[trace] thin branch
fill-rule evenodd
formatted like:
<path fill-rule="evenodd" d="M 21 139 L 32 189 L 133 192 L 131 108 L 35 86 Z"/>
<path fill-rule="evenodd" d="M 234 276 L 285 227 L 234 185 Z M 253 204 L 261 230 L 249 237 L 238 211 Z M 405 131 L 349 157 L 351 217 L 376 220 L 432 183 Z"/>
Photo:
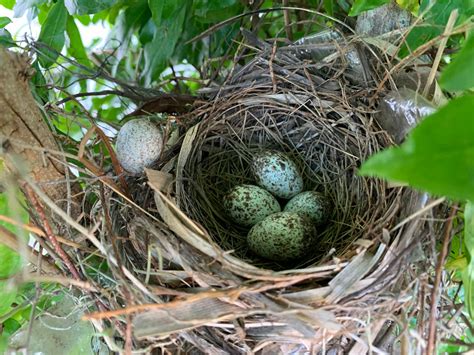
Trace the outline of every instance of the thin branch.
<path fill-rule="evenodd" d="M 430 313 L 428 337 L 427 344 L 426 354 L 430 355 L 434 353 L 435 346 L 436 342 L 436 313 L 439 295 L 438 290 L 440 286 L 442 273 L 445 260 L 448 253 L 449 243 L 451 236 L 451 232 L 453 224 L 453 219 L 457 211 L 457 206 L 455 205 L 451 207 L 451 211 L 445 226 L 443 239 L 442 248 L 438 256 L 435 275 L 435 279 L 431 295 Z"/>
<path fill-rule="evenodd" d="M 44 210 L 42 206 L 36 196 L 31 187 L 25 184 L 25 191 L 31 203 L 38 214 L 42 222 L 48 239 L 53 246 L 55 251 L 60 257 L 73 276 L 77 280 L 81 280 L 80 274 L 70 259 L 68 255 L 63 249 L 55 236 L 51 227 L 48 221 Z"/>
<path fill-rule="evenodd" d="M 104 91 L 92 92 L 87 92 L 75 94 L 65 98 L 56 102 L 55 105 L 58 106 L 74 99 L 82 97 L 94 96 L 113 95 L 117 95 L 127 97 L 126 93 L 122 91 L 118 90 L 102 90 Z"/>
<path fill-rule="evenodd" d="M 431 86 L 435 78 L 437 71 L 447 43 L 449 36 L 452 31 L 458 16 L 458 9 L 454 9 L 451 13 L 443 34 L 445 37 L 441 41 L 433 64 L 427 81 L 425 87 L 423 91 L 423 95 L 425 98 L 428 94 Z"/>

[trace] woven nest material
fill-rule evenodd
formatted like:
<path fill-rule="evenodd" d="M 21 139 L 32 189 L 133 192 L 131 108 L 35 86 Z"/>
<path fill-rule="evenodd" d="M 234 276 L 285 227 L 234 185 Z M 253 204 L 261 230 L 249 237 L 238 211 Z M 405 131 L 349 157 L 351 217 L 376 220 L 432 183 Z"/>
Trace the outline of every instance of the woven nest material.
<path fill-rule="evenodd" d="M 389 145 L 392 139 L 375 123 L 373 104 L 377 81 L 356 83 L 353 76 L 348 78 L 344 53 L 324 65 L 300 60 L 291 46 L 279 48 L 265 46 L 250 53 L 253 58 L 243 67 L 236 66 L 222 86 L 206 90 L 213 99 L 188 114 L 197 123 L 186 131 L 179 154 L 159 171 L 148 170 L 147 177 L 160 218 L 140 213 L 126 222 L 129 235 L 138 253 L 127 255 L 137 265 L 144 264 L 143 255 L 148 255 L 146 270 L 139 277 L 160 285 L 156 292 L 140 290 L 135 302 L 155 304 L 134 307 L 134 335 L 145 344 L 160 344 L 159 339 L 170 339 L 175 346 L 215 353 L 318 351 L 332 346 L 336 350 L 352 348 L 357 354 L 367 350 L 361 344 L 373 343 L 377 339 L 366 339 L 366 334 L 382 334 L 387 321 L 392 322 L 401 308 L 413 306 L 413 298 L 399 296 L 410 294 L 417 275 L 402 275 L 415 259 L 413 252 L 424 235 L 438 233 L 439 224 L 424 222 L 416 212 L 425 205 L 427 197 L 404 187 L 389 187 L 383 181 L 357 176 L 357 169 L 367 157 Z M 236 184 L 254 182 L 248 168 L 253 154 L 265 147 L 288 153 L 303 172 L 306 188 L 324 192 L 334 207 L 329 223 L 318 231 L 318 246 L 305 261 L 283 265 L 260 259 L 248 252 L 245 240 L 247 231 L 230 222 L 222 207 L 223 194 Z"/>
<path fill-rule="evenodd" d="M 182 170 L 178 171 L 177 182 L 177 195 L 180 208 L 205 228 L 216 243 L 224 250 L 234 250 L 234 255 L 260 266 L 279 268 L 289 265 L 268 265 L 248 252 L 246 244 L 246 230 L 231 222 L 222 207 L 223 198 L 232 187 L 239 184 L 256 184 L 249 167 L 252 157 L 264 148 L 285 152 L 296 162 L 303 174 L 306 190 L 317 190 L 323 193 L 331 203 L 333 211 L 329 223 L 318 230 L 317 246 L 308 259 L 292 267 L 300 267 L 319 264 L 329 260 L 332 256 L 349 257 L 354 253 L 353 242 L 361 238 L 372 239 L 385 227 L 392 225 L 398 217 L 402 189 L 387 189 L 386 184 L 379 180 L 362 178 L 357 175 L 358 168 L 366 158 L 389 144 L 388 136 L 375 125 L 368 99 L 373 93 L 370 89 L 363 89 L 349 83 L 338 68 L 319 68 L 306 64 L 290 53 L 278 52 L 270 58 L 271 52 L 264 52 L 244 67 L 235 72 L 210 105 L 195 112 L 200 122 L 193 130 L 186 142 L 192 148 L 181 155 Z"/>

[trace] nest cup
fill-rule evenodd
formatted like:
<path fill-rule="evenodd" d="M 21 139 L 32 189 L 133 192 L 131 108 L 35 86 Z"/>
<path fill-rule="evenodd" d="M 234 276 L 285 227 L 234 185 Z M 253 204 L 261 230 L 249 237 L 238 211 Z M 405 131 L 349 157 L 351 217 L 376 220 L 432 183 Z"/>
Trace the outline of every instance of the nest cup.
<path fill-rule="evenodd" d="M 193 112 L 199 123 L 188 132 L 180 157 L 181 168 L 177 177 L 177 194 L 179 207 L 190 217 L 201 224 L 223 251 L 233 251 L 234 255 L 257 266 L 276 269 L 317 265 L 334 257 L 349 257 L 355 252 L 355 240 L 371 238 L 371 233 L 391 224 L 397 213 L 399 189 L 387 189 L 385 183 L 378 180 L 357 176 L 357 169 L 366 158 L 389 144 L 389 137 L 375 125 L 368 99 L 374 92 L 369 85 L 358 85 L 344 76 L 344 59 L 327 66 L 319 66 L 301 60 L 290 46 L 273 51 L 265 48 L 247 65 L 236 69 L 224 85 L 213 93 L 214 97 L 211 103 Z M 263 260 L 249 251 L 246 242 L 247 229 L 233 223 L 223 209 L 223 198 L 230 188 L 239 184 L 256 184 L 250 170 L 252 156 L 265 149 L 281 151 L 290 156 L 302 172 L 305 190 L 314 190 L 324 193 L 332 206 L 329 222 L 317 229 L 316 243 L 305 259 L 284 265 Z"/>

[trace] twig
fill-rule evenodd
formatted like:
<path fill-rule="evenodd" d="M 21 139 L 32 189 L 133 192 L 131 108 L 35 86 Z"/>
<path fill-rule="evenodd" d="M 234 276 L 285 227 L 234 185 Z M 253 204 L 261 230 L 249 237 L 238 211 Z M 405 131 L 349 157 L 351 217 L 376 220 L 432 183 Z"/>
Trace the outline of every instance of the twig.
<path fill-rule="evenodd" d="M 56 102 L 54 105 L 58 106 L 74 99 L 82 97 L 94 96 L 113 95 L 118 95 L 127 97 L 126 93 L 123 92 L 119 90 L 102 90 L 104 91 L 92 92 L 85 92 L 72 95 Z"/>
<path fill-rule="evenodd" d="M 289 10 L 287 9 L 283 10 L 283 11 L 285 26 L 285 31 L 288 39 L 291 41 L 293 40 L 293 36 L 291 27 Z M 283 0 L 283 7 L 288 7 L 288 0 Z"/>
<path fill-rule="evenodd" d="M 423 91 L 423 95 L 425 98 L 428 94 L 431 86 L 434 80 L 445 48 L 451 32 L 452 32 L 455 23 L 458 16 L 458 9 L 454 9 L 451 13 L 446 26 L 443 34 L 444 36 L 441 41 L 433 64 L 427 81 L 425 87 Z"/>
<path fill-rule="evenodd" d="M 442 197 L 428 204 L 403 220 L 390 230 L 391 234 L 392 233 L 400 228 L 410 221 L 425 213 L 425 212 L 430 210 L 436 206 L 444 202 L 446 198 Z"/>
<path fill-rule="evenodd" d="M 392 74 L 396 72 L 412 61 L 413 61 L 425 52 L 430 48 L 436 43 L 447 36 L 443 34 L 427 42 L 416 49 L 411 55 L 404 58 L 391 68 L 389 72 L 386 74 L 377 87 L 377 91 L 381 91 L 385 83 L 391 78 Z M 464 33 L 469 30 L 473 26 L 468 23 L 459 26 L 450 33 L 448 37 L 457 34 Z"/>
<path fill-rule="evenodd" d="M 273 44 L 272 50 L 272 54 L 269 60 L 269 66 L 270 74 L 272 82 L 273 89 L 273 93 L 276 93 L 277 91 L 277 83 L 273 67 L 273 61 L 275 57 L 277 48 L 276 41 Z"/>
<path fill-rule="evenodd" d="M 435 280 L 431 294 L 430 315 L 428 336 L 426 354 L 430 355 L 434 353 L 435 346 L 436 340 L 436 313 L 438 300 L 439 296 L 438 291 L 440 285 L 444 262 L 448 252 L 449 243 L 453 224 L 452 222 L 455 215 L 457 211 L 457 205 L 453 205 L 444 230 L 444 234 L 442 248 L 438 256 L 435 275 Z"/>
<path fill-rule="evenodd" d="M 98 292 L 98 290 L 95 286 L 88 282 L 64 277 L 60 276 L 34 275 L 30 274 L 25 274 L 27 275 L 20 276 L 20 281 L 23 282 L 48 283 L 55 283 L 60 284 L 64 286 L 74 286 L 82 290 L 93 292 Z"/>
<path fill-rule="evenodd" d="M 22 228 L 27 231 L 35 234 L 41 237 L 46 238 L 46 233 L 41 229 L 33 225 L 29 224 L 24 224 L 16 221 L 8 216 L 0 215 L 0 221 L 6 222 L 15 226 Z M 96 250 L 90 248 L 62 237 L 56 236 L 59 243 L 78 249 L 92 253 Z M 4 230 L 0 225 L 0 232 L 3 232 Z M 13 249 L 15 248 L 9 247 Z"/>
<path fill-rule="evenodd" d="M 48 239 L 51 243 L 55 251 L 60 257 L 73 276 L 77 280 L 81 280 L 80 274 L 74 265 L 71 261 L 68 255 L 62 248 L 53 232 L 53 231 L 48 221 L 42 206 L 36 197 L 35 193 L 32 191 L 31 187 L 25 184 L 25 191 L 28 197 L 34 208 L 38 214 L 42 222 Z"/>
<path fill-rule="evenodd" d="M 345 23 L 334 17 L 321 12 L 299 7 L 287 7 L 283 6 L 278 8 L 260 9 L 252 11 L 237 15 L 212 26 L 205 31 L 198 35 L 185 42 L 185 45 L 192 43 L 208 36 L 219 29 L 242 18 L 249 16 L 263 14 L 280 11 L 289 10 L 299 11 L 317 15 L 321 16 L 335 22 L 354 34 L 353 29 Z"/>
<path fill-rule="evenodd" d="M 26 338 L 25 347 L 27 349 L 27 353 L 30 345 L 31 338 L 33 327 L 35 320 L 35 314 L 41 291 L 41 288 L 38 281 L 36 281 L 35 284 L 35 293 L 34 297 L 32 301 L 30 315 L 30 319 L 27 330 L 27 334 Z M 41 263 L 41 258 L 42 250 L 40 247 L 40 252 L 38 256 L 38 264 L 40 265 Z M 38 275 L 40 272 L 40 267 L 39 267 L 37 271 Z"/>
<path fill-rule="evenodd" d="M 126 325 L 125 336 L 126 334 L 125 341 L 125 354 L 127 355 L 131 355 L 132 353 L 132 320 L 131 315 L 127 315 L 126 318 Z"/>

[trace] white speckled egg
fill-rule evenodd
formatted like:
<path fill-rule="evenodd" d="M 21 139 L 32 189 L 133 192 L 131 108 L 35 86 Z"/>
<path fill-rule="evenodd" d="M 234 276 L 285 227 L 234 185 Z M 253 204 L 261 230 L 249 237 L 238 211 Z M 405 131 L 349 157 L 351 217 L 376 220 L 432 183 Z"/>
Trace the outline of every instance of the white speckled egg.
<path fill-rule="evenodd" d="M 248 233 L 247 240 L 249 248 L 256 254 L 264 258 L 276 261 L 284 261 L 302 257 L 309 250 L 316 235 L 316 231 L 314 226 L 309 219 L 297 213 L 285 212 L 280 212 L 271 215 L 255 225 Z"/>
<path fill-rule="evenodd" d="M 331 211 L 331 207 L 328 201 L 324 195 L 318 192 L 314 191 L 306 191 L 297 195 L 290 200 L 286 205 L 284 209 L 285 212 L 291 212 L 298 213 L 302 214 L 311 219 L 314 224 L 317 225 L 323 224 L 329 217 Z"/>
<path fill-rule="evenodd" d="M 275 151 L 265 151 L 255 155 L 252 161 L 251 168 L 258 185 L 280 198 L 289 199 L 299 193 L 303 190 L 303 179 L 296 165 L 286 154 Z"/>
<path fill-rule="evenodd" d="M 161 133 L 156 125 L 146 119 L 136 119 L 128 122 L 123 125 L 117 135 L 116 148 L 116 154 L 120 164 L 126 170 L 137 175 L 141 173 L 159 158 L 163 145 L 163 141 Z"/>
<path fill-rule="evenodd" d="M 259 222 L 269 215 L 281 211 L 281 207 L 275 197 L 265 190 L 257 186 L 251 185 L 238 185 L 231 189 L 228 194 L 224 197 L 224 208 L 233 221 L 243 226 L 252 226 Z"/>

